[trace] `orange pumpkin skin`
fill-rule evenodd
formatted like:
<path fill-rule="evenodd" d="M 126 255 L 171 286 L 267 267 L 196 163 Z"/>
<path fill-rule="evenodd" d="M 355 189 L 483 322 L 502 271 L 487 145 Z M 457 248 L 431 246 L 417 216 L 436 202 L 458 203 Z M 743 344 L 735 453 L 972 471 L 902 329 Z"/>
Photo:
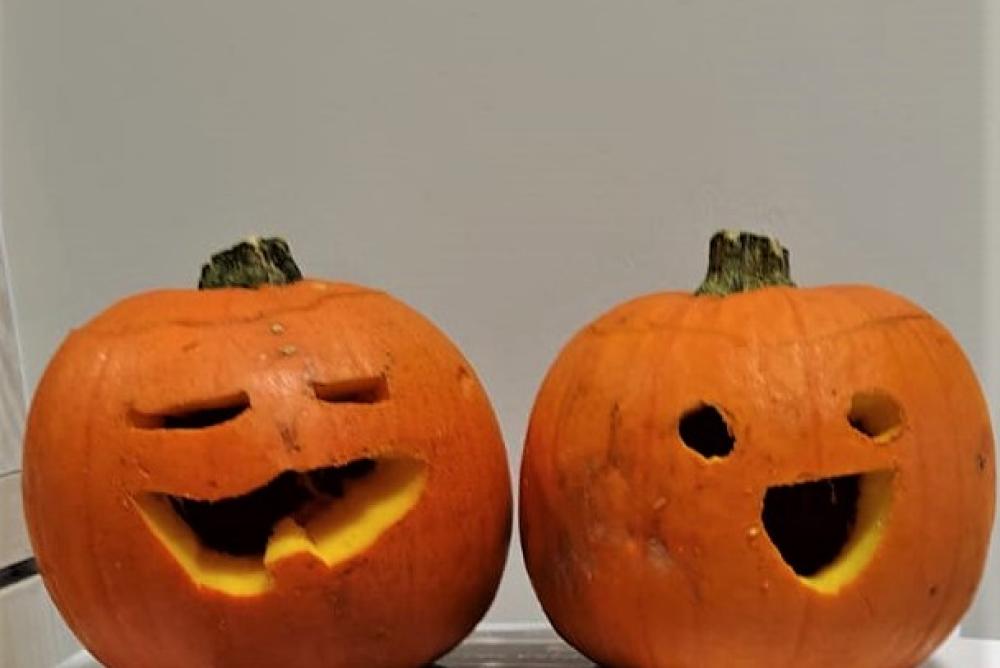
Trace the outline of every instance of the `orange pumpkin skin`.
<path fill-rule="evenodd" d="M 423 317 L 385 293 L 347 284 L 305 280 L 288 286 L 245 289 L 155 291 L 126 299 L 71 334 L 56 354 L 38 386 L 27 425 L 24 466 L 24 505 L 38 564 L 55 603 L 81 641 L 108 667 L 411 666 L 426 664 L 458 643 L 485 613 L 495 593 L 506 557 L 511 521 L 511 494 L 504 445 L 487 397 L 460 352 Z M 364 457 L 405 456 L 424 463 L 427 478 L 418 502 L 367 549 L 329 568 L 307 555 L 294 555 L 276 564 L 272 589 L 257 596 L 236 597 L 196 585 L 140 517 L 135 499 L 149 491 L 209 500 L 242 494 L 284 471 L 303 471 Z M 211 428 L 191 431 L 136 428 L 128 416 L 229 395 L 245 391 L 251 407 L 237 418 Z M 389 396 L 376 404 L 327 404 L 316 399 L 313 385 L 384 376 Z"/>
<path fill-rule="evenodd" d="M 552 623 L 567 640 L 598 663 L 620 667 L 901 667 L 918 665 L 945 638 L 970 603 L 983 569 L 994 511 L 994 449 L 987 408 L 972 370 L 951 335 L 925 312 L 901 298 L 870 286 L 808 288 L 770 287 L 720 298 L 676 293 L 652 294 L 616 307 L 575 335 L 553 364 L 537 396 L 526 439 L 520 482 L 520 525 L 525 560 L 534 587 Z M 812 590 L 783 561 L 762 525 L 762 503 L 769 486 L 872 469 L 892 471 L 891 504 L 874 555 L 856 577 L 831 594 Z M 709 459 L 685 446 L 679 433 L 679 417 L 701 401 L 719 408 L 735 440 L 729 456 Z M 854 392 L 881 389 L 903 408 L 902 430 L 887 443 L 876 443 L 851 427 L 847 418 Z"/>

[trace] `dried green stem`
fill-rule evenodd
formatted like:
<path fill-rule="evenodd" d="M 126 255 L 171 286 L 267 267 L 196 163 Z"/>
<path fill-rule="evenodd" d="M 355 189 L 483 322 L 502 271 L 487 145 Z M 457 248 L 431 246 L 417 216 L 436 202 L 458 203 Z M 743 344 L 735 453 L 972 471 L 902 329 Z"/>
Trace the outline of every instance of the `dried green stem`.
<path fill-rule="evenodd" d="M 262 285 L 281 285 L 298 281 L 303 277 L 291 254 L 287 242 L 277 237 L 263 238 L 251 237 L 227 250 L 214 254 L 202 268 L 198 289 L 235 288 L 256 288 Z"/>
<path fill-rule="evenodd" d="M 743 231 L 720 231 L 713 236 L 710 243 L 709 266 L 707 276 L 694 294 L 722 296 L 773 286 L 795 286 L 790 277 L 789 262 L 789 252 L 774 238 Z"/>

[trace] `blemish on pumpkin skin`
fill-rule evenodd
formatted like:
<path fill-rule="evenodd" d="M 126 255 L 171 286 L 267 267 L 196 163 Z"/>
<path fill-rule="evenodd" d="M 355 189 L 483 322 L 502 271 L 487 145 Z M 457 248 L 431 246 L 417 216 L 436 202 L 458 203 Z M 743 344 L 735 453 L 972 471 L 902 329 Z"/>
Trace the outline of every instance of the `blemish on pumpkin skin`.
<path fill-rule="evenodd" d="M 275 322 L 270 325 L 270 330 L 272 334 L 276 335 L 280 335 L 285 332 L 285 328 L 281 323 Z"/>
<path fill-rule="evenodd" d="M 191 352 L 197 349 L 200 345 L 198 341 L 192 341 L 187 343 L 182 346 L 181 351 L 185 353 Z"/>
<path fill-rule="evenodd" d="M 292 356 L 296 354 L 298 350 L 296 346 L 292 345 L 286 345 L 279 348 L 278 351 L 283 357 L 288 357 Z"/>
<path fill-rule="evenodd" d="M 297 452 L 301 451 L 301 446 L 297 440 L 297 436 L 294 429 L 286 424 L 279 427 L 279 434 L 283 444 L 287 450 Z"/>
<path fill-rule="evenodd" d="M 607 538 L 608 530 L 606 526 L 602 523 L 595 523 L 588 527 L 587 534 L 588 539 L 593 543 L 602 542 Z"/>
<path fill-rule="evenodd" d="M 466 395 L 472 394 L 475 390 L 473 379 L 471 374 L 467 368 L 463 366 L 459 366 L 457 373 L 457 378 L 461 391 Z"/>
<path fill-rule="evenodd" d="M 607 453 L 607 462 L 610 467 L 620 471 L 623 467 L 625 456 L 622 450 L 620 440 L 621 423 L 622 421 L 619 403 L 616 400 L 612 405 L 609 417 L 609 443 Z"/>
<path fill-rule="evenodd" d="M 648 539 L 646 546 L 646 555 L 651 564 L 655 567 L 661 569 L 667 569 L 673 565 L 673 561 L 666 546 L 662 540 L 656 537 L 652 537 Z"/>
<path fill-rule="evenodd" d="M 982 473 L 986 470 L 987 458 L 985 454 L 981 453 L 977 453 L 976 460 L 976 465 L 979 472 Z"/>

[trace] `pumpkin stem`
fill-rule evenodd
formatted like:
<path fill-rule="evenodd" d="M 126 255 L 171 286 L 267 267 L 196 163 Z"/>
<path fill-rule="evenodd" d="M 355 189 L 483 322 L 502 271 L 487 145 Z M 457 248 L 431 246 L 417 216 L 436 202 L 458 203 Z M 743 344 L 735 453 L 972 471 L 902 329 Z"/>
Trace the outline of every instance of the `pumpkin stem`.
<path fill-rule="evenodd" d="M 252 237 L 227 250 L 214 254 L 202 268 L 198 289 L 231 288 L 256 288 L 266 284 L 279 285 L 291 283 L 302 279 L 302 274 L 291 255 L 287 241 L 277 237 L 264 238 Z"/>
<path fill-rule="evenodd" d="M 743 231 L 726 230 L 718 232 L 710 240 L 709 264 L 707 276 L 694 294 L 721 296 L 773 286 L 794 286 L 789 272 L 789 252 L 774 238 Z"/>

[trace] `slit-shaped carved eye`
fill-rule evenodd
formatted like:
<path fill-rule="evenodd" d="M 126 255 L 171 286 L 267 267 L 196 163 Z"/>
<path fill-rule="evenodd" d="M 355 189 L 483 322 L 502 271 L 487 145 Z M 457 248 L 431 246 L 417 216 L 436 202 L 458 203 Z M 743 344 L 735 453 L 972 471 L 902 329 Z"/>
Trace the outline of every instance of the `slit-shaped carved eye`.
<path fill-rule="evenodd" d="M 326 383 L 314 383 L 313 388 L 315 395 L 319 400 L 329 403 L 366 404 L 373 404 L 383 401 L 388 398 L 388 385 L 384 376 L 374 376 L 374 377 L 343 380 Z"/>
<path fill-rule="evenodd" d="M 893 439 L 901 433 L 904 421 L 903 411 L 899 403 L 887 393 L 881 390 L 874 390 L 855 393 L 852 397 L 850 409 L 847 417 L 850 425 L 857 431 L 872 439 L 876 443 L 887 443 Z"/>
<path fill-rule="evenodd" d="M 158 412 L 131 411 L 130 416 L 133 426 L 144 429 L 195 430 L 213 427 L 233 420 L 250 408 L 249 397 L 244 391 L 232 395 L 201 401 L 196 401 Z"/>

